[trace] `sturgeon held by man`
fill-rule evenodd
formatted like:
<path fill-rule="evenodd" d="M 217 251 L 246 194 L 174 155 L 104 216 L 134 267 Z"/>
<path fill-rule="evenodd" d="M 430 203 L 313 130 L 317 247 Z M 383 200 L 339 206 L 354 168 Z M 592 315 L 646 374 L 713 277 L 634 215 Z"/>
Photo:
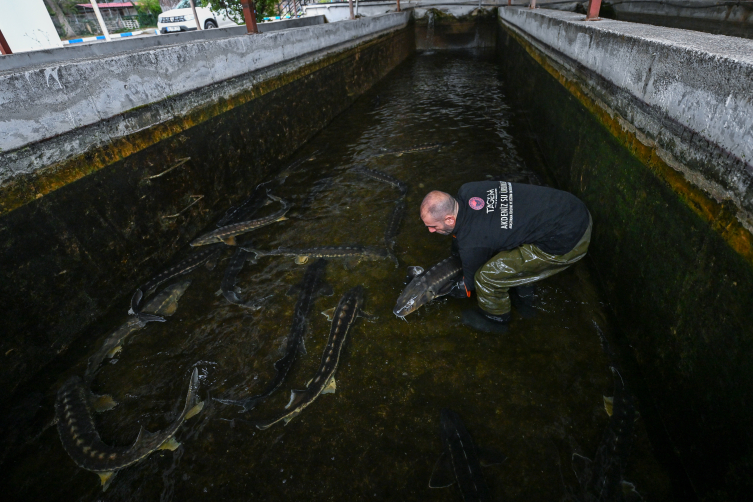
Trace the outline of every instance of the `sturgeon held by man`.
<path fill-rule="evenodd" d="M 214 259 L 221 253 L 221 250 L 213 247 L 198 251 L 194 253 L 176 265 L 165 270 L 153 278 L 144 285 L 136 289 L 131 299 L 131 305 L 128 313 L 131 315 L 136 315 L 141 322 L 165 321 L 164 317 L 141 312 L 139 306 L 145 294 L 147 295 L 158 286 L 164 282 L 177 276 L 185 274 Z"/>
<path fill-rule="evenodd" d="M 173 423 L 165 430 L 151 434 L 142 427 L 134 443 L 129 447 L 115 447 L 103 443 L 95 427 L 87 398 L 87 391 L 79 377 L 73 377 L 66 382 L 58 392 L 55 407 L 58 430 L 64 449 L 78 466 L 98 474 L 104 491 L 108 488 L 114 477 L 116 472 L 140 461 L 156 450 L 163 449 L 174 450 L 181 445 L 174 439 L 174 435 L 183 422 L 201 411 L 204 402 L 198 401 L 197 391 L 198 387 L 198 371 L 194 368 L 189 382 L 189 386 L 183 410 Z"/>
<path fill-rule="evenodd" d="M 447 258 L 425 271 L 419 267 L 409 267 L 409 273 L 414 277 L 400 295 L 393 310 L 394 315 L 403 318 L 423 305 L 450 292 L 455 283 L 462 278 L 463 274 L 462 264 L 459 258 L 452 256 Z"/>
<path fill-rule="evenodd" d="M 256 219 L 224 226 L 197 238 L 189 244 L 192 246 L 200 246 L 210 244 L 223 242 L 228 245 L 235 246 L 236 242 L 235 237 L 244 233 L 257 229 L 275 222 L 287 220 L 285 215 L 291 207 L 289 203 L 283 199 L 270 194 L 266 195 L 271 199 L 281 203 L 283 207 L 278 211 L 270 215 Z"/>
<path fill-rule="evenodd" d="M 491 501 L 491 494 L 481 471 L 481 467 L 499 464 L 506 460 L 505 456 L 492 450 L 477 448 L 472 438 L 468 432 L 458 414 L 448 409 L 442 409 L 441 414 L 441 437 L 443 445 L 443 451 L 435 465 L 429 484 L 429 488 L 442 488 L 450 486 L 457 482 L 464 501 Z"/>
<path fill-rule="evenodd" d="M 243 248 L 246 252 L 254 253 L 256 258 L 271 256 L 294 256 L 296 264 L 302 265 L 308 262 L 309 258 L 353 258 L 359 260 L 371 260 L 388 259 L 392 256 L 387 249 L 367 246 L 352 245 L 348 246 L 326 246 L 294 249 L 281 247 L 277 249 L 265 251 L 251 248 Z"/>
<path fill-rule="evenodd" d="M 351 327 L 361 312 L 364 302 L 364 290 L 362 286 L 357 286 L 345 293 L 334 310 L 329 339 L 322 356 L 320 365 L 315 375 L 309 382 L 306 390 L 292 390 L 290 401 L 285 408 L 288 411 L 275 418 L 254 422 L 258 428 L 264 430 L 281 421 L 286 423 L 299 414 L 322 394 L 334 393 L 336 389 L 335 372 L 337 368 L 343 347 L 345 343 Z"/>
<path fill-rule="evenodd" d="M 325 259 L 320 259 L 307 267 L 306 272 L 302 280 L 297 286 L 299 293 L 297 302 L 294 310 L 293 319 L 288 337 L 284 356 L 274 363 L 275 376 L 261 393 L 239 400 L 215 399 L 221 403 L 234 405 L 242 407 L 242 412 L 246 412 L 254 408 L 258 402 L 267 398 L 281 385 L 292 367 L 299 351 L 303 354 L 306 354 L 304 339 L 312 306 L 318 295 L 332 295 L 331 286 L 323 282 L 324 274 L 327 263 Z"/>

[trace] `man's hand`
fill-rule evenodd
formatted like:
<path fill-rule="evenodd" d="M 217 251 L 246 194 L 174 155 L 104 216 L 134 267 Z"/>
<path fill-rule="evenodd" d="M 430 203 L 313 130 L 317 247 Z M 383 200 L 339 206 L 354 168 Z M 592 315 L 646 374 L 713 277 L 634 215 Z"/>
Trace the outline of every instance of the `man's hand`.
<path fill-rule="evenodd" d="M 450 291 L 448 295 L 454 298 L 466 298 L 470 297 L 470 293 L 465 286 L 464 279 L 461 279 L 455 283 Z"/>

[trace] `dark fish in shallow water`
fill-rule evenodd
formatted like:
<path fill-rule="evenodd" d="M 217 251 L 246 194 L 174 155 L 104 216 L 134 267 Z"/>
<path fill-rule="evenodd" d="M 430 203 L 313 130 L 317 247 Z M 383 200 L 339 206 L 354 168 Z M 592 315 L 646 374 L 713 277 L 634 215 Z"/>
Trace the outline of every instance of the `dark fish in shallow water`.
<path fill-rule="evenodd" d="M 164 317 L 141 312 L 139 306 L 145 294 L 147 295 L 154 289 L 162 283 L 177 276 L 185 274 L 195 269 L 205 263 L 214 260 L 222 251 L 212 247 L 193 253 L 187 258 L 176 265 L 163 271 L 148 282 L 136 290 L 131 299 L 131 306 L 128 313 L 131 315 L 136 315 L 141 322 L 160 321 L 165 321 Z"/>
<path fill-rule="evenodd" d="M 429 484 L 429 488 L 442 488 L 450 486 L 457 482 L 464 501 L 491 501 L 491 495 L 480 468 L 501 463 L 507 458 L 503 455 L 494 451 L 477 448 L 459 416 L 451 410 L 443 409 L 441 413 L 441 435 L 443 446 L 443 451 L 435 465 Z"/>
<path fill-rule="evenodd" d="M 605 431 L 593 461 L 575 452 L 572 456 L 572 466 L 580 485 L 580 493 L 577 499 L 583 502 L 609 502 L 642 500 L 632 484 L 624 480 L 623 477 L 630 451 L 632 447 L 636 412 L 632 397 L 618 371 L 613 366 L 611 370 L 614 377 L 614 395 L 611 399 L 605 398 L 605 408 L 610 417 L 609 424 Z"/>
<path fill-rule="evenodd" d="M 420 152 L 425 152 L 433 150 L 439 149 L 450 144 L 449 142 L 442 142 L 438 143 L 434 143 L 418 145 L 409 148 L 397 150 L 388 150 L 380 153 L 373 156 L 373 158 L 378 158 L 383 156 L 390 155 L 401 156 L 405 154 Z"/>
<path fill-rule="evenodd" d="M 353 171 L 379 181 L 386 183 L 399 189 L 402 195 L 406 194 L 408 190 L 408 185 L 396 178 L 390 175 L 380 171 L 369 169 L 362 166 L 353 168 Z"/>
<path fill-rule="evenodd" d="M 318 294 L 331 294 L 331 288 L 323 280 L 327 260 L 320 259 L 308 266 L 302 282 L 298 284 L 299 293 L 289 334 L 287 340 L 285 355 L 274 364 L 276 374 L 273 379 L 260 394 L 239 400 L 216 399 L 217 401 L 242 407 L 244 412 L 253 409 L 258 402 L 265 399 L 273 393 L 282 383 L 291 369 L 299 351 L 304 354 L 306 353 L 304 338 L 307 328 L 312 305 Z"/>
<path fill-rule="evenodd" d="M 260 309 L 260 300 L 244 302 L 238 295 L 239 290 L 235 286 L 238 275 L 242 269 L 249 253 L 243 248 L 238 248 L 232 257 L 225 272 L 221 285 L 221 291 L 226 300 L 230 302 L 247 308 Z"/>
<path fill-rule="evenodd" d="M 320 365 L 314 377 L 309 383 L 306 390 L 292 390 L 289 404 L 284 408 L 288 411 L 273 419 L 255 422 L 258 428 L 264 430 L 281 421 L 286 424 L 314 401 L 320 394 L 334 393 L 336 389 L 336 383 L 334 375 L 338 365 L 342 349 L 349 333 L 351 327 L 360 313 L 364 302 L 364 290 L 360 285 L 348 291 L 340 300 L 334 311 L 329 339 L 324 351 Z"/>
<path fill-rule="evenodd" d="M 399 232 L 405 211 L 405 201 L 401 198 L 397 203 L 390 216 L 384 237 L 385 247 L 389 250 L 397 267 L 399 265 L 397 259 L 394 255 L 394 251 L 395 239 Z"/>
<path fill-rule="evenodd" d="M 365 246 L 351 245 L 353 246 L 327 246 L 308 248 L 295 249 L 287 248 L 279 248 L 275 250 L 264 251 L 248 248 L 242 249 L 255 254 L 255 258 L 270 256 L 294 256 L 297 264 L 301 265 L 307 263 L 310 258 L 354 258 L 358 260 L 372 260 L 387 259 L 391 257 L 388 249 Z"/>
<path fill-rule="evenodd" d="M 289 210 L 291 206 L 288 202 L 278 197 L 268 194 L 269 198 L 282 204 L 282 208 L 271 215 L 256 219 L 224 226 L 201 236 L 190 243 L 191 246 L 200 246 L 215 243 L 225 242 L 225 244 L 235 246 L 235 237 L 242 234 L 262 227 L 278 221 L 283 221 L 287 219 L 285 215 Z"/>
<path fill-rule="evenodd" d="M 224 216 L 217 222 L 216 226 L 220 227 L 241 222 L 246 221 L 262 208 L 274 202 L 267 196 L 268 186 L 270 182 L 266 182 L 259 185 L 255 188 L 251 195 L 240 204 L 227 210 Z"/>
<path fill-rule="evenodd" d="M 300 166 L 305 162 L 311 160 L 315 159 L 318 153 L 319 154 L 321 150 L 320 148 L 309 155 L 300 158 L 294 161 L 279 172 L 276 179 L 284 181 L 287 177 L 291 174 Z"/>
<path fill-rule="evenodd" d="M 138 317 L 134 316 L 110 334 L 103 343 L 99 351 L 89 358 L 84 378 L 86 383 L 90 384 L 105 358 L 112 358 L 120 351 L 125 340 L 130 335 L 146 326 Z M 177 310 L 178 302 L 190 284 L 191 280 L 184 280 L 166 287 L 145 305 L 142 312 L 162 316 L 170 316 Z M 91 403 L 96 412 L 116 406 L 109 396 L 93 396 L 97 398 Z"/>
<path fill-rule="evenodd" d="M 330 189 L 330 188 L 334 182 L 334 176 L 329 176 L 319 180 L 313 184 L 308 194 L 303 202 L 299 207 L 298 214 L 303 214 L 309 209 L 320 195 Z"/>
<path fill-rule="evenodd" d="M 180 446 L 173 436 L 184 421 L 196 414 L 203 408 L 203 402 L 198 401 L 197 391 L 198 387 L 198 371 L 194 369 L 191 377 L 184 407 L 181 413 L 167 429 L 151 434 L 142 427 L 135 442 L 129 447 L 113 447 L 102 442 L 93 422 L 87 398 L 87 391 L 79 377 L 73 377 L 66 382 L 58 392 L 55 408 L 58 430 L 64 449 L 79 467 L 97 473 L 101 480 L 103 491 L 107 489 L 117 471 L 134 464 L 145 458 L 151 453 L 159 449 L 174 450 Z"/>
<path fill-rule="evenodd" d="M 438 297 L 448 294 L 456 282 L 462 278 L 462 265 L 460 259 L 454 256 L 445 259 L 424 272 L 420 267 L 409 267 L 409 272 L 418 273 L 401 293 L 393 310 L 394 315 L 403 318 L 423 305 Z"/>

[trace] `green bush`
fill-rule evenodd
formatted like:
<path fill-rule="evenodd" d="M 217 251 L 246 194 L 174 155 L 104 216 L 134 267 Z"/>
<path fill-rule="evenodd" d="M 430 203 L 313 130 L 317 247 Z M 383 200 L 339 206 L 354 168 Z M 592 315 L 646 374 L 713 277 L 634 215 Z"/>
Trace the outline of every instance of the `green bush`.
<path fill-rule="evenodd" d="M 138 3 L 134 2 L 136 8 L 140 17 L 142 14 L 151 14 L 154 19 L 156 24 L 156 19 L 159 14 L 162 13 L 162 9 L 160 5 L 159 0 L 138 0 Z M 141 18 L 139 20 L 141 23 Z"/>
<path fill-rule="evenodd" d="M 212 11 L 217 12 L 224 12 L 230 19 L 239 24 L 245 24 L 242 8 L 240 0 L 205 0 Z M 276 0 L 254 0 L 257 22 L 260 22 L 264 17 L 276 15 Z"/>

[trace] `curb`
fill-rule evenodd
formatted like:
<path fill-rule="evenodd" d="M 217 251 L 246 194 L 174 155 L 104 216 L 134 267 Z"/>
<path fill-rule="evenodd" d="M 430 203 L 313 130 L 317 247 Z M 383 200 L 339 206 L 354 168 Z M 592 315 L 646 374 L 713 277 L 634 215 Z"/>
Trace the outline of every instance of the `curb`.
<path fill-rule="evenodd" d="M 99 36 L 82 38 L 78 39 L 74 39 L 62 41 L 63 45 L 67 45 L 100 40 L 106 40 L 104 35 Z M 150 29 L 146 30 L 143 30 L 131 32 L 112 34 L 110 38 L 123 38 L 140 35 L 152 31 L 154 31 L 156 35 L 158 33 L 156 29 Z"/>

